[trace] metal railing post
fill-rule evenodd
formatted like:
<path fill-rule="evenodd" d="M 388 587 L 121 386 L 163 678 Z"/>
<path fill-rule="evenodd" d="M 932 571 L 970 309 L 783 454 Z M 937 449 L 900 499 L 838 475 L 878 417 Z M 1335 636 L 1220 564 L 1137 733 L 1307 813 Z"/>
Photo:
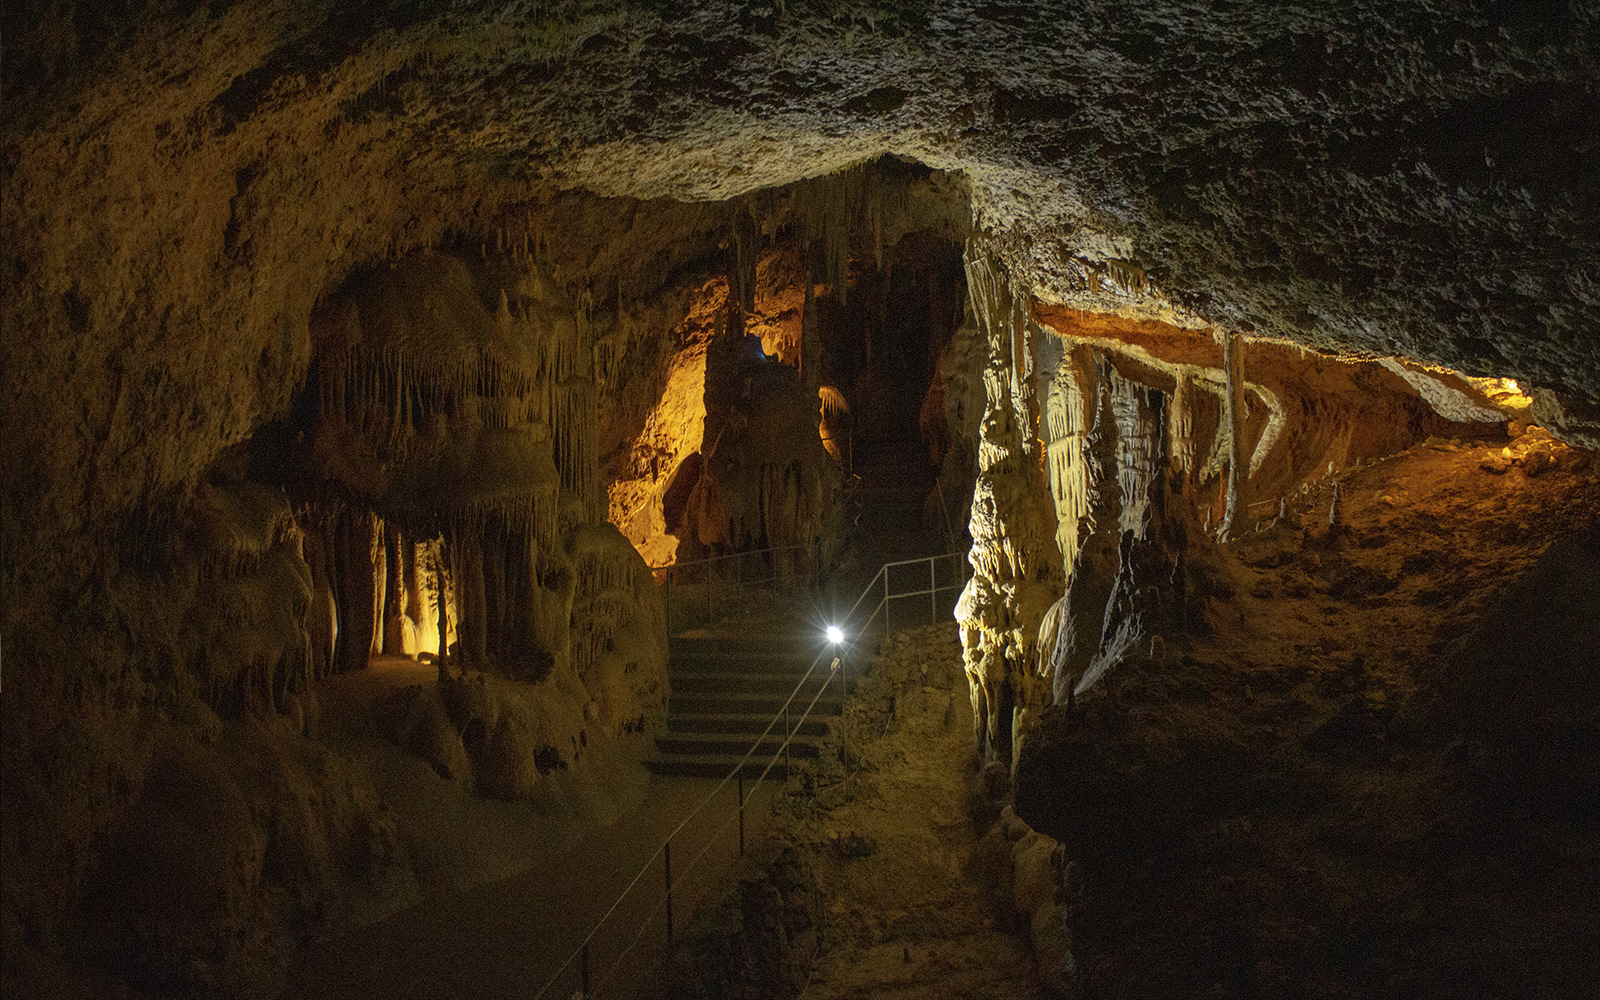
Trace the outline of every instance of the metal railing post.
<path fill-rule="evenodd" d="M 790 767 L 789 744 L 791 736 L 789 706 L 786 701 L 784 708 L 785 739 L 783 745 L 785 772 L 785 780 L 792 776 Z"/>
<path fill-rule="evenodd" d="M 935 557 L 929 557 L 930 584 L 930 625 L 935 624 L 937 617 L 937 594 L 935 561 Z"/>
<path fill-rule="evenodd" d="M 666 903 L 665 907 L 667 948 L 670 953 L 674 942 L 674 929 L 671 866 L 671 842 L 670 837 L 665 845 L 664 855 L 665 869 Z"/>

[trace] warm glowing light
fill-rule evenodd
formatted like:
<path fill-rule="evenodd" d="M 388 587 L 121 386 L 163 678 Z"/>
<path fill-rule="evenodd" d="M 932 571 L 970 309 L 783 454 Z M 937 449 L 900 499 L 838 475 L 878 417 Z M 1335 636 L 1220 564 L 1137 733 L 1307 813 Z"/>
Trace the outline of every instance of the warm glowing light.
<path fill-rule="evenodd" d="M 1482 391 L 1498 406 L 1508 410 L 1520 410 L 1531 406 L 1532 400 L 1515 379 L 1490 377 L 1484 378 L 1468 377 L 1469 381 Z"/>
<path fill-rule="evenodd" d="M 829 625 L 826 630 L 827 637 L 830 642 L 834 644 L 842 643 L 844 635 L 841 629 L 837 626 Z"/>

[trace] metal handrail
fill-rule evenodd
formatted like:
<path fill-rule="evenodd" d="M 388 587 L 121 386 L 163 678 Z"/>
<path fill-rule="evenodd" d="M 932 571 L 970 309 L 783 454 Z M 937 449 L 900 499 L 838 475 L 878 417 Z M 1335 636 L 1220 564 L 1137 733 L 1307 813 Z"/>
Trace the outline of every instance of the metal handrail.
<path fill-rule="evenodd" d="M 808 548 L 803 543 L 794 545 L 770 547 L 757 550 L 745 550 L 714 556 L 704 557 L 700 559 L 665 564 L 661 566 L 653 566 L 647 567 L 653 572 L 661 572 L 729 559 Z"/>
<path fill-rule="evenodd" d="M 578 960 L 583 960 L 583 997 L 595 995 L 588 987 L 588 951 L 590 943 L 658 859 L 667 859 L 667 889 L 664 900 L 653 907 L 640 923 L 640 930 L 620 953 L 595 988 L 603 987 L 641 938 L 645 930 L 665 906 L 670 918 L 672 884 L 670 860 L 671 843 L 731 781 L 739 780 L 739 806 L 708 838 L 704 847 L 679 874 L 692 872 L 736 817 L 742 818 L 744 809 L 751 796 L 744 792 L 742 770 L 782 717 L 785 721 L 786 735 L 756 780 L 751 793 L 764 782 L 782 755 L 785 759 L 794 735 L 802 728 L 823 694 L 842 672 L 845 676 L 841 682 L 845 695 L 849 692 L 848 667 L 841 668 L 841 657 L 835 656 L 828 669 L 828 675 L 796 721 L 790 721 L 789 709 L 803 688 L 811 680 L 829 647 L 820 650 L 774 716 L 743 756 L 693 810 L 688 813 L 590 929 L 580 944 L 546 981 L 534 998 L 540 1000 Z M 936 606 L 936 595 L 957 585 L 937 586 L 935 571 L 936 561 L 963 555 L 954 551 L 939 555 L 885 563 L 877 570 L 843 620 L 848 623 L 864 600 L 877 589 L 878 580 L 882 576 L 884 593 L 860 628 L 863 635 L 881 610 L 884 614 L 885 638 L 889 633 L 888 601 L 900 598 L 931 594 L 930 608 Z M 895 567 L 928 562 L 931 582 L 930 589 L 890 594 L 889 571 Z M 669 924 L 667 934 L 670 949 L 674 930 Z M 743 854 L 743 827 L 741 822 L 740 850 Z M 967 578 L 963 571 L 961 586 Z"/>
<path fill-rule="evenodd" d="M 665 611 L 670 630 L 673 600 L 674 574 L 677 570 L 705 565 L 706 609 L 707 626 L 715 623 L 714 568 L 717 562 L 733 561 L 733 579 L 736 592 L 742 593 L 746 586 L 770 583 L 786 579 L 785 575 L 777 572 L 775 561 L 773 575 L 746 579 L 742 576 L 742 562 L 746 557 L 773 556 L 780 553 L 803 552 L 811 548 L 803 543 L 784 546 L 771 546 L 761 549 L 735 552 L 693 560 L 649 567 L 651 572 L 665 574 Z M 816 567 L 813 563 L 804 575 L 808 584 L 816 577 Z"/>

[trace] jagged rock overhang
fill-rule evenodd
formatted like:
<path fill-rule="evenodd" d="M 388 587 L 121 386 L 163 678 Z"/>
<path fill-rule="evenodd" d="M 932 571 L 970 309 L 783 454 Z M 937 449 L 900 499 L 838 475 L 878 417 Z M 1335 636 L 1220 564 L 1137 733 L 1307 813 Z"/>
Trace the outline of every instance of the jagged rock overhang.
<path fill-rule="evenodd" d="M 1527 398 L 1442 369 L 1423 367 L 1408 359 L 1328 357 L 1290 342 L 1249 338 L 1244 373 L 1249 417 L 1244 426 L 1251 473 L 1262 493 L 1277 496 L 1326 471 L 1392 454 L 1427 436 L 1464 437 L 1496 435 L 1505 421 L 1529 415 Z M 1227 388 L 1223 341 L 1227 335 L 1215 329 L 1182 327 L 1156 320 L 1139 320 L 1034 301 L 1034 318 L 1070 345 L 1083 344 L 1103 350 L 1123 376 L 1171 395 L 1181 379 L 1220 398 Z M 1213 453 L 1204 464 L 1207 473 L 1216 473 L 1224 458 Z"/>

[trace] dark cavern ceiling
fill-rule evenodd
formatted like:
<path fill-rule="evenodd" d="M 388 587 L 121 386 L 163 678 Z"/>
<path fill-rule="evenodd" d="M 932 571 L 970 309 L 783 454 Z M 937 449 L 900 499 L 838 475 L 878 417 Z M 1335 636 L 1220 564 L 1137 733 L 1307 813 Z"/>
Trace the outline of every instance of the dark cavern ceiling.
<path fill-rule="evenodd" d="M 1318 687 L 1318 713 L 1409 698 L 1437 708 L 1412 746 L 1447 813 L 1515 771 L 1510 756 L 1551 772 L 1549 796 L 1593 810 L 1595 784 L 1548 747 L 1583 752 L 1600 698 L 1560 631 L 1532 625 L 1561 708 L 1513 699 L 1507 718 L 1545 728 L 1540 746 L 1485 707 L 1527 680 L 1515 646 L 1478 619 L 1528 572 L 1593 636 L 1589 541 L 1600 443 L 1600 8 L 1589 0 L 1261 4 L 1164 0 L 679 0 L 22 2 L 0 13 L 0 374 L 5 955 L 40 957 L 152 996 L 271 996 L 299 948 L 518 867 L 462 846 L 483 830 L 429 825 L 438 812 L 576 796 L 668 723 L 670 611 L 660 566 L 786 546 L 798 575 L 857 569 L 865 546 L 858 458 L 913 451 L 912 520 L 967 552 L 974 575 L 954 608 L 978 754 L 1016 779 L 1016 812 L 1088 865 L 1143 864 L 1041 787 L 1115 813 L 1149 789 L 1058 777 L 1079 755 L 1185 802 L 1186 771 L 1139 770 L 1161 754 L 1119 728 L 1123 713 L 1203 746 L 1248 744 L 1277 689 L 1245 674 L 1305 654 L 1356 672 Z M 1221 773 L 1303 784 L 1336 805 L 1360 798 L 1322 765 L 1242 763 L 1220 751 Z M 371 657 L 426 664 L 425 685 L 353 695 Z M 1472 684 L 1402 673 L 1472 632 Z M 1177 705 L 1202 667 L 1217 698 L 1204 720 Z M 442 782 L 437 800 L 402 792 L 400 756 Z M 1329 738 L 1321 716 L 1272 731 L 1300 747 Z M 1084 974 L 1179 995 L 1192 984 L 1114 978 L 1121 955 Z M 1441 884 L 1481 859 L 1458 851 Z M 1462 751 L 1455 726 L 1493 734 Z"/>

